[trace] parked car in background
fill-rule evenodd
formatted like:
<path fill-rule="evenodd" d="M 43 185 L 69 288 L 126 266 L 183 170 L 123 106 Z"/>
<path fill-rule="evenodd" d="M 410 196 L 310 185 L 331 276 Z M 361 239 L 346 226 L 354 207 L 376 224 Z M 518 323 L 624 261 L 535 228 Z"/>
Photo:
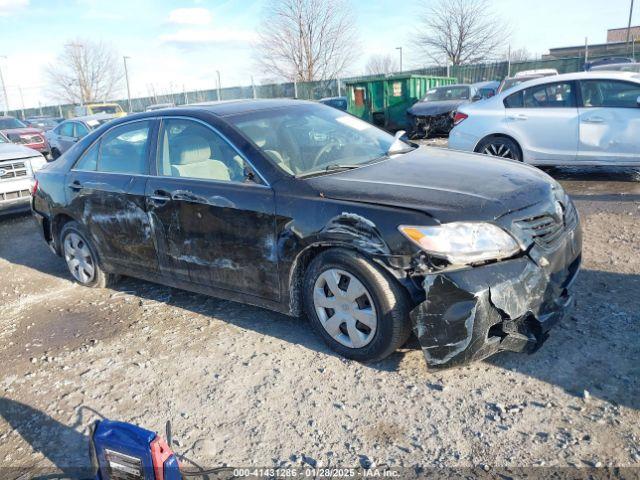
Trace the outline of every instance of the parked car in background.
<path fill-rule="evenodd" d="M 23 122 L 13 117 L 5 116 L 0 116 L 0 132 L 13 143 L 19 144 L 32 149 L 36 150 L 46 157 L 50 152 L 50 148 L 43 131 L 41 129 L 29 127 Z"/>
<path fill-rule="evenodd" d="M 33 180 L 33 174 L 46 164 L 44 156 L 30 148 L 11 143 L 4 135 L 0 134 L 0 215 L 29 210 L 30 202 L 30 192 Z"/>
<path fill-rule="evenodd" d="M 558 75 L 558 71 L 555 69 L 538 69 L 536 70 L 530 70 L 522 71 L 517 73 L 512 77 L 508 77 L 503 80 L 500 85 L 498 89 L 498 93 L 504 91 L 520 84 L 527 81 L 550 76 Z"/>
<path fill-rule="evenodd" d="M 45 134 L 50 145 L 52 158 L 56 159 L 70 148 L 81 139 L 85 137 L 89 132 L 110 121 L 118 117 L 114 115 L 99 114 L 82 117 L 77 117 L 63 122 L 56 127 Z"/>
<path fill-rule="evenodd" d="M 624 62 L 626 63 L 619 63 L 602 65 L 596 66 L 591 68 L 590 71 L 616 71 L 633 72 L 640 73 L 640 63 Z"/>
<path fill-rule="evenodd" d="M 73 279 L 86 287 L 104 287 L 121 274 L 276 310 L 296 317 L 304 312 L 325 343 L 343 356 L 361 361 L 382 359 L 404 344 L 413 330 L 430 366 L 448 367 L 478 360 L 501 350 L 532 351 L 544 341 L 551 326 L 568 315 L 574 300 L 569 290 L 581 262 L 581 233 L 575 207 L 560 185 L 542 171 L 520 164 L 436 148 L 414 147 L 356 117 L 318 103 L 293 100 L 234 101 L 137 114 L 99 127 L 59 160 L 38 173 L 32 206 L 45 240 L 66 262 Z M 544 220 L 545 232 L 535 230 Z"/>
<path fill-rule="evenodd" d="M 410 127 L 409 138 L 426 138 L 439 134 L 448 134 L 453 126 L 454 113 L 460 106 L 482 98 L 475 86 L 464 84 L 455 84 L 435 88 L 428 91 L 423 99 L 416 103 L 407 110 L 407 114 Z"/>
<path fill-rule="evenodd" d="M 29 117 L 24 120 L 24 123 L 29 127 L 36 128 L 46 132 L 47 131 L 55 128 L 58 124 L 64 120 L 64 118 L 56 117 L 39 116 L 37 117 Z"/>
<path fill-rule="evenodd" d="M 89 116 L 99 114 L 105 114 L 112 115 L 116 117 L 123 117 L 127 115 L 127 111 L 126 113 L 119 104 L 115 103 L 95 103 L 79 106 L 74 107 L 74 116 L 79 117 Z"/>
<path fill-rule="evenodd" d="M 496 95 L 498 91 L 499 85 L 500 87 L 500 82 L 496 81 L 488 81 L 484 82 L 479 82 L 471 85 L 477 89 L 478 93 L 482 99 L 490 98 Z"/>
<path fill-rule="evenodd" d="M 158 104 L 154 104 L 150 105 L 145 108 L 145 111 L 153 111 L 167 108 L 171 108 L 175 107 L 175 103 L 162 103 Z"/>
<path fill-rule="evenodd" d="M 485 101 L 461 107 L 456 115 L 454 128 L 449 136 L 449 146 L 454 149 L 478 152 L 522 161 L 536 165 L 601 165 L 640 166 L 640 74 L 625 72 L 604 72 L 594 71 L 559 75 L 526 82 Z"/>
<path fill-rule="evenodd" d="M 611 65 L 615 65 L 627 63 L 635 63 L 635 60 L 633 58 L 625 57 L 607 57 L 588 62 L 584 64 L 583 68 L 586 72 L 597 68 L 605 67 Z"/>
<path fill-rule="evenodd" d="M 319 102 L 337 109 L 340 110 L 345 111 L 347 110 L 348 102 L 347 97 L 341 96 L 336 97 L 328 97 L 320 99 Z"/>

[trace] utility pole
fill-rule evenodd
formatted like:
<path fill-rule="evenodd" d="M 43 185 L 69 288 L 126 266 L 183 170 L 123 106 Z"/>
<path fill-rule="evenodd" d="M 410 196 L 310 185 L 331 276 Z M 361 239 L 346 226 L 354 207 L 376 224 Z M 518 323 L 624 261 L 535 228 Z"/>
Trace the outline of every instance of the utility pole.
<path fill-rule="evenodd" d="M 629 17 L 627 33 L 626 40 L 627 47 L 627 51 L 629 50 L 630 32 L 631 28 L 632 16 L 633 12 L 634 0 L 631 0 L 630 7 Z"/>
<path fill-rule="evenodd" d="M 510 77 L 511 75 L 511 46 L 510 43 L 508 47 L 507 62 L 507 77 Z"/>
<path fill-rule="evenodd" d="M 254 78 L 255 77 L 251 76 L 251 80 L 252 94 L 253 99 L 257 99 L 257 94 L 256 87 L 254 82 Z"/>
<path fill-rule="evenodd" d="M 585 37 L 585 64 L 588 63 L 589 54 L 588 37 Z"/>
<path fill-rule="evenodd" d="M 220 101 L 221 101 L 221 80 L 220 71 L 218 70 L 216 71 L 217 75 L 217 100 Z"/>
<path fill-rule="evenodd" d="M 21 108 L 22 117 L 23 121 L 25 118 L 25 107 L 24 102 L 23 91 L 21 86 L 18 87 L 18 88 L 21 100 L 21 102 L 22 110 Z"/>
<path fill-rule="evenodd" d="M 8 97 L 1 66 L 0 64 L 0 82 L 3 90 L 4 100 L 4 115 L 6 116 L 8 112 L 9 108 Z M 5 59 L 6 61 L 7 57 L 5 56 L 0 56 L 0 59 Z"/>
<path fill-rule="evenodd" d="M 396 47 L 396 50 L 399 50 L 399 69 L 401 73 L 403 70 L 403 47 Z"/>
<path fill-rule="evenodd" d="M 132 57 L 127 56 L 123 56 L 124 67 L 126 83 L 127 88 L 128 104 L 128 112 L 132 114 L 132 108 L 131 97 L 130 86 L 129 77 L 128 73 L 127 60 L 131 58 Z"/>

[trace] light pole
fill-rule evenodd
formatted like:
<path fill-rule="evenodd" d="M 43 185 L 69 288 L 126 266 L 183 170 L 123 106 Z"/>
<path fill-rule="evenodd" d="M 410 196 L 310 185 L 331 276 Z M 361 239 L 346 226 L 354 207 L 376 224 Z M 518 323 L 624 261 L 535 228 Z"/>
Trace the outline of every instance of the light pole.
<path fill-rule="evenodd" d="M 401 73 L 403 70 L 403 47 L 396 47 L 396 50 L 399 50 L 399 67 Z"/>
<path fill-rule="evenodd" d="M 132 109 L 131 96 L 129 78 L 127 64 L 127 60 L 131 58 L 132 57 L 127 56 L 123 56 L 124 67 L 126 83 L 127 88 L 128 104 L 128 112 L 132 114 Z"/>
<path fill-rule="evenodd" d="M 630 33 L 632 18 L 634 2 L 634 0 L 631 0 L 630 7 L 629 17 L 627 33 L 626 40 L 627 48 L 627 52 L 629 49 Z"/>
<path fill-rule="evenodd" d="M 0 64 L 0 82 L 3 90 L 4 100 L 4 115 L 6 116 L 8 112 L 9 108 L 8 97 L 1 66 Z M 5 56 L 0 56 L 0 59 L 5 59 L 6 61 L 7 57 Z"/>
<path fill-rule="evenodd" d="M 220 101 L 221 99 L 221 80 L 220 71 L 218 70 L 216 71 L 217 75 L 217 100 Z"/>

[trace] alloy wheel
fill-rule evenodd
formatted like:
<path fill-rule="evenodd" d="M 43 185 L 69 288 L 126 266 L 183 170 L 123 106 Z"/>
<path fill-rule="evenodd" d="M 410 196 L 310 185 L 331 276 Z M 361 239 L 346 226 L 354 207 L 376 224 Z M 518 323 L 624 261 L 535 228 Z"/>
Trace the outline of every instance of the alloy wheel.
<path fill-rule="evenodd" d="M 492 156 L 506 158 L 511 159 L 515 159 L 514 152 L 506 145 L 502 143 L 491 143 L 486 145 L 482 152 L 484 154 Z"/>
<path fill-rule="evenodd" d="M 70 233 L 65 237 L 64 244 L 64 252 L 66 261 L 70 271 L 76 280 L 83 284 L 88 284 L 95 278 L 95 263 L 89 247 L 81 236 L 75 233 Z"/>
<path fill-rule="evenodd" d="M 345 271 L 337 269 L 327 269 L 319 275 L 314 286 L 313 298 L 315 310 L 323 327 L 332 338 L 344 346 L 351 348 L 361 348 L 369 344 L 374 338 L 377 327 L 377 313 L 370 294 L 364 285 L 353 275 Z"/>

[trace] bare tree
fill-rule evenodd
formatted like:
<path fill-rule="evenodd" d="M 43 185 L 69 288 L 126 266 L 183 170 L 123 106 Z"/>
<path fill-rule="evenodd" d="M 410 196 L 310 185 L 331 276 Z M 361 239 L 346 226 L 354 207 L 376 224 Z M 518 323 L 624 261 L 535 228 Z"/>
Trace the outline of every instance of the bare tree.
<path fill-rule="evenodd" d="M 367 74 L 373 75 L 382 74 L 389 74 L 398 71 L 399 69 L 398 63 L 396 58 L 389 54 L 385 55 L 378 54 L 370 56 L 365 66 L 365 70 Z"/>
<path fill-rule="evenodd" d="M 124 73 L 121 63 L 117 54 L 109 45 L 100 41 L 96 42 L 82 39 L 77 39 L 65 45 L 64 49 L 55 62 L 47 66 L 45 72 L 49 82 L 51 94 L 57 99 L 71 103 L 87 103 L 109 99 L 121 92 Z"/>
<path fill-rule="evenodd" d="M 521 49 L 512 50 L 510 53 L 510 61 L 513 63 L 525 62 L 533 59 L 533 55 L 525 48 L 519 48 Z"/>
<path fill-rule="evenodd" d="M 304 81 L 325 80 L 335 78 L 344 73 L 357 52 L 355 25 L 348 0 L 273 0 L 266 3 L 264 18 L 259 30 L 259 38 L 256 51 L 258 63 L 266 73 L 288 80 Z"/>
<path fill-rule="evenodd" d="M 509 29 L 493 11 L 489 0 L 435 0 L 428 7 L 423 17 L 421 27 L 416 39 L 417 46 L 423 50 L 426 57 L 440 65 L 446 63 L 454 65 L 459 65 L 480 62 L 492 59 L 502 55 L 505 50 L 504 46 L 509 35 Z"/>

